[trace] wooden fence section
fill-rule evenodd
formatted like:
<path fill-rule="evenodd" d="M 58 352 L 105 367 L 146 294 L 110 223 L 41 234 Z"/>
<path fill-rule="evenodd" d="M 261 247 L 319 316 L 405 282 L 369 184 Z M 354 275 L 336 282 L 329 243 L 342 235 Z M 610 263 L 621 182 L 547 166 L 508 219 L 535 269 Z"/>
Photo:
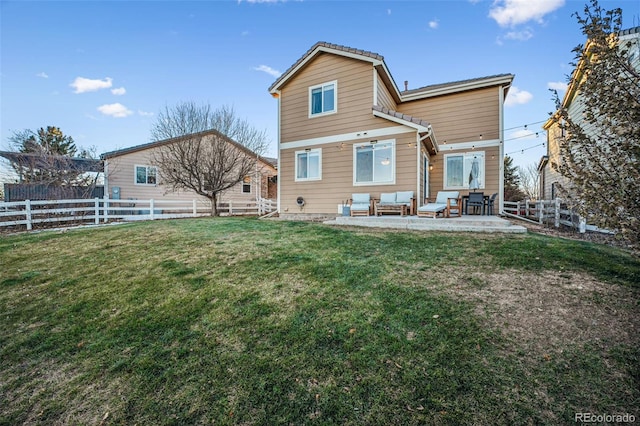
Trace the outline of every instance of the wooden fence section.
<path fill-rule="evenodd" d="M 561 225 L 576 228 L 581 233 L 588 231 L 607 233 L 612 233 L 611 231 L 602 229 L 594 225 L 587 224 L 586 219 L 567 207 L 560 198 L 552 200 L 527 200 L 515 202 L 504 201 L 504 213 L 508 216 L 531 221 L 544 225 L 559 227 Z"/>
<path fill-rule="evenodd" d="M 4 183 L 4 201 L 9 202 L 31 200 L 72 199 L 87 199 L 102 198 L 104 195 L 104 186 L 85 187 L 79 186 L 58 186 L 42 184 L 16 184 Z"/>
<path fill-rule="evenodd" d="M 188 217 L 208 216 L 211 212 L 211 203 L 205 200 L 194 200 L 190 202 L 181 200 L 152 199 L 146 200 L 117 200 L 106 198 L 96 198 L 92 199 L 44 200 L 30 200 L 0 203 L 0 227 L 24 227 L 28 230 L 32 230 L 36 226 L 44 227 L 50 224 L 62 224 L 66 223 L 83 224 L 89 223 L 98 224 L 116 220 L 149 220 Z M 228 201 L 219 205 L 217 210 L 223 215 L 264 215 L 276 210 L 276 202 L 272 200 L 261 199 L 253 202 L 241 201 Z"/>

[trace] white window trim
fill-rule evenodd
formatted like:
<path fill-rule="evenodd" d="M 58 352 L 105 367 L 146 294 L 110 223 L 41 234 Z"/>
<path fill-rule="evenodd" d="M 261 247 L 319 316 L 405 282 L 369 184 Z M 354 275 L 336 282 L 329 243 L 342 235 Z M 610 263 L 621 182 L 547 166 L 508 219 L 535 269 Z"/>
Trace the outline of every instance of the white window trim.
<path fill-rule="evenodd" d="M 248 176 L 250 180 L 249 181 L 248 183 L 244 182 L 244 178 L 241 182 L 241 189 L 240 189 L 242 194 L 252 194 L 253 192 L 253 179 L 249 176 Z M 247 185 L 249 186 L 249 191 L 247 192 L 244 191 L 244 186 Z"/>
<path fill-rule="evenodd" d="M 309 118 L 314 118 L 333 114 L 337 113 L 338 109 L 338 81 L 336 80 L 331 81 L 309 87 L 308 92 L 308 114 Z M 334 86 L 334 110 L 313 114 L 312 111 L 312 90 L 319 88 L 324 88 L 322 87 L 333 84 Z"/>
<path fill-rule="evenodd" d="M 322 148 L 316 148 L 314 149 L 307 149 L 303 150 L 295 151 L 294 157 L 295 167 L 294 173 L 295 182 L 318 181 L 322 180 Z M 304 178 L 298 178 L 298 155 L 303 153 L 306 154 L 312 153 L 317 151 L 318 155 L 318 177 Z"/>
<path fill-rule="evenodd" d="M 485 151 L 473 151 L 471 152 L 461 152 L 457 153 L 445 154 L 443 159 L 444 163 L 443 172 L 443 189 L 446 190 L 465 190 L 470 189 L 468 180 L 464 178 L 469 174 L 464 170 L 465 158 L 467 157 L 476 156 L 480 156 L 483 158 L 482 165 L 483 168 L 482 173 L 482 186 L 476 189 L 486 189 L 486 158 Z M 463 186 L 447 186 L 447 173 L 448 157 L 457 157 L 462 155 L 463 159 Z"/>
<path fill-rule="evenodd" d="M 372 144 L 371 141 L 363 143 L 353 144 L 353 186 L 367 186 L 390 185 L 395 185 L 396 181 L 396 139 L 390 139 L 388 140 L 379 140 Z M 391 143 L 392 155 L 391 161 L 392 171 L 392 180 L 383 182 L 357 182 L 357 148 L 361 146 L 380 145 L 388 143 Z"/>
<path fill-rule="evenodd" d="M 159 177 L 158 168 L 155 166 L 137 164 L 135 165 L 134 166 L 134 183 L 135 185 L 144 186 L 156 186 L 158 183 Z M 156 183 L 138 183 L 137 178 L 137 168 L 139 167 L 147 169 L 146 173 L 147 181 L 148 179 L 148 169 L 152 168 L 155 169 L 156 173 Z"/>

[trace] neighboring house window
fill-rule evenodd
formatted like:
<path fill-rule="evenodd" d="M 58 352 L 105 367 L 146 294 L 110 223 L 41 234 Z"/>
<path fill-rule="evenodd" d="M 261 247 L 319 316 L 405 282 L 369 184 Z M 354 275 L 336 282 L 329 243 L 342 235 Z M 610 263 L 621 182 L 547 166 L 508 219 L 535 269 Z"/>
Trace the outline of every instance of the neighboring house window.
<path fill-rule="evenodd" d="M 449 154 L 444 156 L 444 177 L 445 183 L 444 185 L 446 189 L 470 189 L 472 190 L 485 188 L 485 169 L 484 152 L 470 152 L 472 153 L 454 154 Z"/>
<path fill-rule="evenodd" d="M 135 166 L 135 183 L 143 185 L 155 185 L 157 182 L 157 168 L 152 166 Z"/>
<path fill-rule="evenodd" d="M 249 176 L 245 176 L 243 179 L 242 189 L 242 193 L 251 193 L 251 177 Z"/>
<path fill-rule="evenodd" d="M 321 149 L 307 149 L 303 151 L 297 151 L 295 154 L 295 181 L 302 181 L 321 180 Z"/>
<path fill-rule="evenodd" d="M 551 199 L 554 200 L 555 200 L 557 196 L 556 189 L 556 184 L 555 182 L 551 184 Z"/>
<path fill-rule="evenodd" d="M 391 184 L 395 183 L 395 140 L 389 140 L 387 141 L 373 141 L 354 145 L 354 185 L 385 184 Z"/>
<path fill-rule="evenodd" d="M 337 97 L 337 81 L 333 81 L 316 86 L 309 87 L 309 116 L 313 117 L 333 113 L 335 113 L 337 109 L 336 101 Z"/>

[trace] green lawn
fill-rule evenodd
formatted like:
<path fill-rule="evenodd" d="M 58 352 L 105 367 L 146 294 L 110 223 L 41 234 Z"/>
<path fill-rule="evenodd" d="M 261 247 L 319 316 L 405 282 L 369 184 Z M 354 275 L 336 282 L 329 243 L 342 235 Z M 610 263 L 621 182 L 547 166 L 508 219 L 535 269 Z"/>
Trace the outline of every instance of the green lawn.
<path fill-rule="evenodd" d="M 640 380 L 640 260 L 613 248 L 532 234 L 518 236 L 407 232 L 334 228 L 311 223 L 228 218 L 147 222 L 88 229 L 0 237 L 0 424 L 221 424 L 264 425 L 339 424 L 398 425 L 449 424 L 572 424 L 576 411 L 603 414 L 633 413 L 639 420 Z"/>

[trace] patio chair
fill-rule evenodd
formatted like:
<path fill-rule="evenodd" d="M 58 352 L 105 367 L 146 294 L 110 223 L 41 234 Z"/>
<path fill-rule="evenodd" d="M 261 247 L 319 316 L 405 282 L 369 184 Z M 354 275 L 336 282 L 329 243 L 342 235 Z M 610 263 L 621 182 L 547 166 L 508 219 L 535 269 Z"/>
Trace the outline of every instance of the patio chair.
<path fill-rule="evenodd" d="M 480 192 L 470 192 L 465 207 L 465 214 L 469 214 L 469 208 L 471 207 L 474 213 L 478 211 L 478 207 L 482 215 L 484 215 L 484 193 Z"/>
<path fill-rule="evenodd" d="M 487 215 L 492 215 L 494 214 L 493 211 L 494 206 L 496 197 L 497 197 L 498 193 L 495 193 L 487 200 L 486 205 L 486 211 Z"/>
<path fill-rule="evenodd" d="M 370 216 L 371 212 L 372 201 L 369 193 L 353 193 L 350 202 L 350 216 Z"/>
<path fill-rule="evenodd" d="M 461 216 L 461 199 L 459 191 L 438 191 L 436 201 L 425 204 L 417 209 L 417 215 L 420 217 L 429 217 L 436 218 L 440 213 L 445 217 L 450 217 L 452 209 L 458 212 L 458 216 Z"/>

